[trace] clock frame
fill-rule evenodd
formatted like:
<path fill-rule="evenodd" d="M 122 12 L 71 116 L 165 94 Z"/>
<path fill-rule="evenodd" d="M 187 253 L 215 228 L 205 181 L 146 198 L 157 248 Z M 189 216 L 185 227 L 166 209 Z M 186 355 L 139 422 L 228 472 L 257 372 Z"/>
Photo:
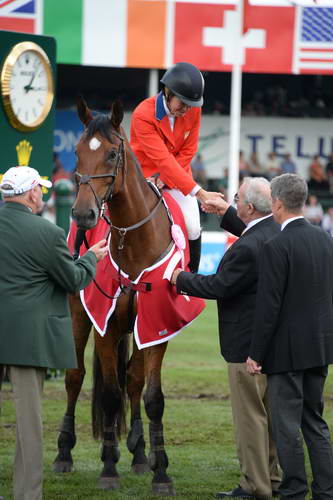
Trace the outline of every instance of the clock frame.
<path fill-rule="evenodd" d="M 10 123 L 13 127 L 21 131 L 33 131 L 40 127 L 45 120 L 52 106 L 54 95 L 54 88 L 52 72 L 52 68 L 48 57 L 44 50 L 37 44 L 29 41 L 30 42 L 21 42 L 13 46 L 8 55 L 5 59 L 3 65 L 0 78 L 1 84 L 1 91 L 4 108 Z M 15 64 L 21 55 L 26 51 L 31 51 L 37 54 L 45 72 L 47 83 L 47 95 L 41 112 L 37 118 L 30 124 L 22 122 L 15 112 L 11 100 L 10 91 L 11 93 L 11 80 Z"/>

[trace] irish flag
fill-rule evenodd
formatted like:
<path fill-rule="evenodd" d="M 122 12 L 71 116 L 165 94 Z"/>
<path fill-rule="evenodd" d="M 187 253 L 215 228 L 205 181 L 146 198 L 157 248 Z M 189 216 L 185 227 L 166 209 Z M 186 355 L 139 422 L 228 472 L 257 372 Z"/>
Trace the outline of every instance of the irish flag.
<path fill-rule="evenodd" d="M 58 49 L 58 61 L 64 63 L 119 67 L 137 67 L 158 68 L 163 67 L 167 64 L 166 33 L 167 18 L 170 8 L 174 3 L 167 0 L 44 0 L 43 11 L 43 34 L 56 36 Z"/>

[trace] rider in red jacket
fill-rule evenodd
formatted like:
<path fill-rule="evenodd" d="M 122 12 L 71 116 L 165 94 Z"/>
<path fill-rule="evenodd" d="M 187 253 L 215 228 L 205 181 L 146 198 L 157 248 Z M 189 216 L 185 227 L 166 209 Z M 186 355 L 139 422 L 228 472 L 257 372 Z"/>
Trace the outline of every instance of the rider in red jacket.
<path fill-rule="evenodd" d="M 191 272 L 197 272 L 199 266 L 201 247 L 201 238 L 200 217 L 197 199 L 202 202 L 219 195 L 215 193 L 207 192 L 193 180 L 190 163 L 197 151 L 201 113 L 201 107 L 203 103 L 204 80 L 200 71 L 191 64 L 183 62 L 176 64 L 166 71 L 161 80 L 163 87 L 162 91 L 156 96 L 147 99 L 140 103 L 133 112 L 131 124 L 131 146 L 139 161 L 144 174 L 147 178 L 157 174 L 165 187 L 176 200 L 181 207 L 185 219 L 190 245 L 190 268 Z"/>

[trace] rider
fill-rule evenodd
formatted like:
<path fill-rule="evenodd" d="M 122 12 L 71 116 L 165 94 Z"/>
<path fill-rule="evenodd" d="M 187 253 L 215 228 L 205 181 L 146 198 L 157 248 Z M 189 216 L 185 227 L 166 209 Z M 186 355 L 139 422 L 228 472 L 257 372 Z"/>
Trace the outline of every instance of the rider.
<path fill-rule="evenodd" d="M 215 198 L 219 194 L 205 191 L 193 180 L 190 163 L 197 151 L 201 113 L 201 107 L 203 103 L 204 80 L 200 71 L 192 64 L 185 62 L 181 62 L 174 65 L 166 71 L 161 80 L 163 87 L 160 93 L 141 102 L 133 112 L 131 124 L 131 146 L 139 161 L 144 175 L 148 178 L 157 174 L 162 182 L 158 187 L 164 186 L 181 207 L 187 228 L 190 246 L 190 268 L 191 272 L 197 272 L 199 266 L 201 249 L 201 239 L 200 216 L 197 200 L 204 202 L 211 198 Z"/>

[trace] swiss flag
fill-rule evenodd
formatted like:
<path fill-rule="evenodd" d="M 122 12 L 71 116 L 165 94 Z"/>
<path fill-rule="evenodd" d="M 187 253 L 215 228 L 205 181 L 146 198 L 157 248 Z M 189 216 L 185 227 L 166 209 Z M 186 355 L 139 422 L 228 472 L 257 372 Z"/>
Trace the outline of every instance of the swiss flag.
<path fill-rule="evenodd" d="M 196 65 L 202 70 L 219 71 L 231 71 L 231 64 L 223 64 L 223 54 L 225 44 L 234 43 L 232 39 L 224 39 L 220 46 L 203 46 L 203 34 L 204 28 L 212 27 L 226 29 L 224 35 L 229 31 L 226 22 L 226 13 L 235 9 L 233 4 L 206 4 L 177 2 L 175 10 L 175 19 L 174 62 L 188 61 Z M 295 7 L 278 7 L 256 6 L 248 4 L 246 10 L 246 19 L 244 25 L 248 31 L 257 29 L 265 31 L 265 48 L 245 48 L 245 63 L 243 67 L 243 72 L 282 73 L 290 73 L 292 69 L 292 58 L 294 38 L 295 12 Z"/>

